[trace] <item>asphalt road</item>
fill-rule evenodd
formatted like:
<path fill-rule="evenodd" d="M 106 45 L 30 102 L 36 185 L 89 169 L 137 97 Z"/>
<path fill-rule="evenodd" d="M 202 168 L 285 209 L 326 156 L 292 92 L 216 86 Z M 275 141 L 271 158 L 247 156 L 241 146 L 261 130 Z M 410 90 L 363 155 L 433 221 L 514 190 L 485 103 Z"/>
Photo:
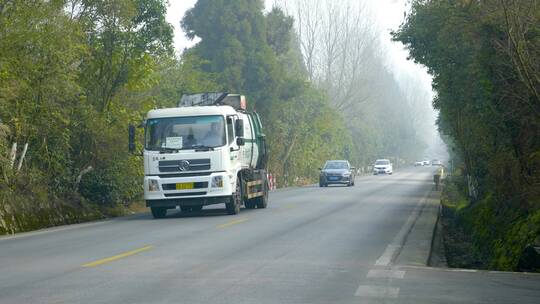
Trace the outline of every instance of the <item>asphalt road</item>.
<path fill-rule="evenodd" d="M 403 266 L 395 263 L 400 250 L 391 246 L 400 238 L 406 238 L 411 216 L 431 190 L 431 168 L 410 168 L 388 176 L 367 176 L 358 178 L 355 187 L 311 187 L 284 189 L 271 193 L 269 207 L 263 210 L 244 210 L 237 216 L 226 216 L 221 206 L 191 214 L 170 211 L 167 219 L 155 220 L 146 214 L 111 220 L 56 228 L 0 239 L 0 303 L 297 303 L 540 303 L 540 276 L 536 275 L 440 269 L 435 268 Z"/>

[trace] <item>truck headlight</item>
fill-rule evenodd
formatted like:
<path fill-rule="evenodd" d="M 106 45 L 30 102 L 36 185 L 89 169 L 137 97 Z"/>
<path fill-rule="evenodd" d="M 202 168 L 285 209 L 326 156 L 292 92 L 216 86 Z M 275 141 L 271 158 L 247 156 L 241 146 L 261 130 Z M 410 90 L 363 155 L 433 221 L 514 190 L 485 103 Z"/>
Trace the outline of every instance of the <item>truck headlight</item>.
<path fill-rule="evenodd" d="M 159 191 L 159 184 L 157 180 L 153 179 L 149 179 L 148 182 L 148 190 L 151 191 Z"/>
<path fill-rule="evenodd" d="M 214 176 L 212 179 L 211 183 L 211 187 L 214 188 L 222 188 L 223 186 L 223 177 L 221 176 Z"/>

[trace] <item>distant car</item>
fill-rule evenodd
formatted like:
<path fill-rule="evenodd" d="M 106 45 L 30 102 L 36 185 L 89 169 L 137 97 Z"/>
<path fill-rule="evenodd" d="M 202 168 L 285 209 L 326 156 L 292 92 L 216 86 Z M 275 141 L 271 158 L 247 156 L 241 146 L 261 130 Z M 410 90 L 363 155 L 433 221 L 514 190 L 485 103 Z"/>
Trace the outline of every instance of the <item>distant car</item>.
<path fill-rule="evenodd" d="M 423 163 L 424 166 L 429 166 L 430 165 L 430 161 L 428 160 L 424 160 Z"/>
<path fill-rule="evenodd" d="M 319 180 L 319 187 L 326 187 L 330 184 L 344 184 L 348 186 L 354 186 L 354 182 L 356 173 L 356 168 L 351 166 L 347 160 L 330 160 L 325 163 L 324 168 L 318 168 L 321 170 Z"/>
<path fill-rule="evenodd" d="M 417 166 L 424 166 L 424 162 L 422 161 L 416 161 L 414 164 L 415 168 Z"/>
<path fill-rule="evenodd" d="M 442 162 L 439 160 L 432 160 L 431 163 L 432 166 L 442 166 Z"/>
<path fill-rule="evenodd" d="M 383 174 L 389 174 L 389 175 L 393 174 L 393 167 L 391 162 L 387 159 L 379 159 L 375 162 L 373 171 L 374 175 Z"/>

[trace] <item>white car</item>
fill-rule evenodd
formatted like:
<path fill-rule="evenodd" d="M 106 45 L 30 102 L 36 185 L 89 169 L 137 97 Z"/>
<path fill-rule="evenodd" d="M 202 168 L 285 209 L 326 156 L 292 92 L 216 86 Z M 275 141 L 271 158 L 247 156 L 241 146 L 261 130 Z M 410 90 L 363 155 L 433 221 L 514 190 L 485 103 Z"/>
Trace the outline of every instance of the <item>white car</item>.
<path fill-rule="evenodd" d="M 420 166 L 424 166 L 424 162 L 422 161 L 416 161 L 414 164 L 415 167 Z"/>
<path fill-rule="evenodd" d="M 374 175 L 383 174 L 387 174 L 391 175 L 393 172 L 393 167 L 391 162 L 387 159 L 379 159 L 375 162 L 373 171 Z"/>

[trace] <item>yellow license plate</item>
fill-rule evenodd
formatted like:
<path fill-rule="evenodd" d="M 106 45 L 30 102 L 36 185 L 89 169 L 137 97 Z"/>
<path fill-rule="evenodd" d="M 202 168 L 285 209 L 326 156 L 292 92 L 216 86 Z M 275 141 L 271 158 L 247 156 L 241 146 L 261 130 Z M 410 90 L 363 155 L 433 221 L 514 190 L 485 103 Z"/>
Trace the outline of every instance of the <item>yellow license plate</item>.
<path fill-rule="evenodd" d="M 183 190 L 190 189 L 194 189 L 194 183 L 177 183 L 176 186 L 176 190 Z"/>

